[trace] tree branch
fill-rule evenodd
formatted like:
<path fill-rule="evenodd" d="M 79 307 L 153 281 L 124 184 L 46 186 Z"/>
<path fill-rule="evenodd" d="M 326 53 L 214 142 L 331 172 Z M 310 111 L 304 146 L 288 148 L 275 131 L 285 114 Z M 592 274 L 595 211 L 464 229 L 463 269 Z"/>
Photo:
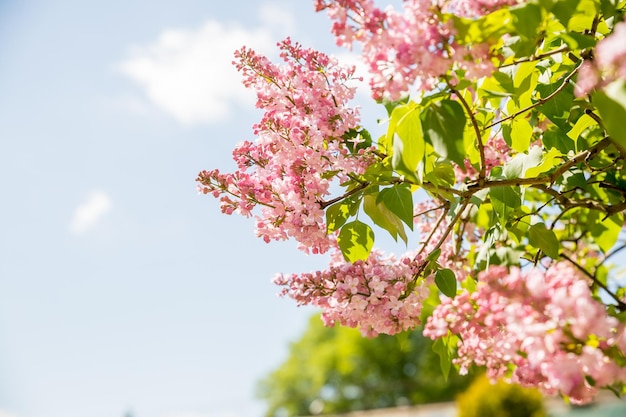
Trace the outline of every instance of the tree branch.
<path fill-rule="evenodd" d="M 363 182 L 353 189 L 348 191 L 342 195 L 327 201 L 322 200 L 318 202 L 321 208 L 324 209 L 333 204 L 353 195 L 361 191 L 369 186 L 371 182 Z"/>
<path fill-rule="evenodd" d="M 547 52 L 537 55 L 532 55 L 528 57 L 522 58 L 513 62 L 506 64 L 501 65 L 499 68 L 503 68 L 516 65 L 521 63 L 526 62 L 538 61 L 549 56 L 568 51 L 569 49 L 568 45 L 563 45 L 563 46 L 555 50 Z"/>

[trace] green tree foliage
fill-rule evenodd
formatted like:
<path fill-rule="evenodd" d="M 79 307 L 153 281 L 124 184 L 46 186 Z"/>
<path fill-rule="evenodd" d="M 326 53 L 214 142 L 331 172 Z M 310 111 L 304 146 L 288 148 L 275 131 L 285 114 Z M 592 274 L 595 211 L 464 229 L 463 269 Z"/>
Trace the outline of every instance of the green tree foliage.
<path fill-rule="evenodd" d="M 526 388 L 513 384 L 508 384 L 502 381 L 495 383 L 490 382 L 485 376 L 476 379 L 468 389 L 457 397 L 458 417 L 546 417 L 542 397 L 537 389 Z"/>
<path fill-rule="evenodd" d="M 416 404 L 451 400 L 472 381 L 454 374 L 446 381 L 441 373 L 439 359 L 432 349 L 432 341 L 423 337 L 420 331 L 406 332 L 394 336 L 382 335 L 371 339 L 362 337 L 358 330 L 338 326 L 326 328 L 316 314 L 311 319 L 304 335 L 290 347 L 289 358 L 259 384 L 259 395 L 268 402 L 267 417 L 307 415 L 317 413 L 343 413 L 348 411 L 389 407 L 406 404 Z"/>

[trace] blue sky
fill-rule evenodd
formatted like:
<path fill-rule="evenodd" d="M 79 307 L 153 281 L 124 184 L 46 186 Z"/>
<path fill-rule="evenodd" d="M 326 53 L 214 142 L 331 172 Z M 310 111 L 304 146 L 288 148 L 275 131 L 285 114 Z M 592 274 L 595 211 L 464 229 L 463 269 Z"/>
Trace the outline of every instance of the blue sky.
<path fill-rule="evenodd" d="M 297 338 L 313 310 L 297 308 L 292 301 L 276 298 L 277 288 L 269 281 L 276 272 L 295 272 L 323 267 L 325 259 L 309 258 L 296 250 L 294 242 L 268 245 L 254 237 L 252 221 L 220 215 L 217 202 L 196 192 L 194 180 L 199 169 L 231 168 L 230 152 L 238 141 L 252 138 L 250 126 L 260 117 L 230 64 L 233 50 L 247 42 L 267 52 L 288 33 L 305 44 L 323 49 L 333 48 L 326 16 L 313 14 L 313 1 L 238 2 L 117 0 L 84 2 L 75 0 L 34 0 L 27 2 L 5 0 L 0 3 L 0 183 L 3 194 L 0 215 L 0 417 L 117 417 L 132 409 L 136 417 L 257 417 L 264 406 L 254 399 L 255 382 L 285 358 L 288 341 Z"/>

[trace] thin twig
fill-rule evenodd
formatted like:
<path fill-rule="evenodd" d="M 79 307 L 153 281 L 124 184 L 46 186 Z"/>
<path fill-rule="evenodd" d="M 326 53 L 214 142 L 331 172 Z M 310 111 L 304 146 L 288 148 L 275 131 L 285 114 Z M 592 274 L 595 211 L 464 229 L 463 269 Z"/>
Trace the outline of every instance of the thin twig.
<path fill-rule="evenodd" d="M 563 45 L 563 46 L 555 50 L 547 52 L 537 55 L 532 55 L 528 57 L 522 58 L 513 62 L 499 66 L 499 68 L 503 68 L 516 65 L 525 62 L 530 62 L 542 60 L 544 58 L 560 53 L 568 51 L 569 47 L 567 45 Z"/>
<path fill-rule="evenodd" d="M 559 93 L 565 89 L 569 82 L 579 70 L 581 66 L 583 61 L 577 66 L 577 67 L 573 69 L 571 73 L 564 77 L 561 85 L 553 92 L 544 98 L 539 98 L 536 102 L 531 105 L 508 116 L 490 124 L 483 128 L 483 132 L 484 131 L 494 126 L 509 120 L 513 119 L 522 114 L 544 104 L 550 100 Z"/>
<path fill-rule="evenodd" d="M 422 245 L 422 246 L 415 258 L 419 258 L 424 251 L 437 230 L 445 217 L 446 217 L 449 211 L 449 206 L 448 206 L 444 208 L 444 212 L 442 214 L 439 218 L 435 226 L 427 238 Z"/>
<path fill-rule="evenodd" d="M 319 201 L 318 203 L 322 209 L 324 209 L 329 206 L 344 199 L 353 195 L 361 191 L 369 186 L 371 184 L 368 182 L 363 182 L 358 186 L 342 195 L 327 201 Z"/>
<path fill-rule="evenodd" d="M 520 186 L 525 185 L 530 186 L 540 184 L 552 184 L 566 172 L 571 168 L 579 163 L 592 158 L 598 153 L 612 143 L 607 137 L 586 150 L 581 152 L 568 160 L 557 168 L 550 174 L 537 177 L 525 178 L 518 178 L 491 180 L 485 181 L 482 185 L 477 183 L 468 185 L 468 190 L 473 194 L 481 189 L 502 186 Z"/>
<path fill-rule="evenodd" d="M 480 184 L 486 176 L 485 146 L 482 140 L 482 134 L 473 113 L 471 108 L 467 102 L 461 94 L 446 80 L 446 82 L 451 92 L 456 95 L 470 118 L 470 120 L 476 135 L 478 148 L 480 156 L 480 161 L 479 182 Z"/>
<path fill-rule="evenodd" d="M 594 113 L 591 109 L 587 109 L 586 108 L 585 113 L 589 116 L 604 129 L 605 133 L 607 131 L 606 130 L 602 121 L 600 117 Z M 626 159 L 626 148 L 616 141 L 611 139 L 613 144 L 617 149 L 619 152 L 621 157 Z"/>
<path fill-rule="evenodd" d="M 584 274 L 591 279 L 594 283 L 596 285 L 602 289 L 610 296 L 615 300 L 620 311 L 626 311 L 626 303 L 620 300 L 619 297 L 609 290 L 607 286 L 597 279 L 597 277 L 588 271 L 571 258 L 564 254 L 560 254 L 560 256 L 571 263 L 575 267 Z"/>

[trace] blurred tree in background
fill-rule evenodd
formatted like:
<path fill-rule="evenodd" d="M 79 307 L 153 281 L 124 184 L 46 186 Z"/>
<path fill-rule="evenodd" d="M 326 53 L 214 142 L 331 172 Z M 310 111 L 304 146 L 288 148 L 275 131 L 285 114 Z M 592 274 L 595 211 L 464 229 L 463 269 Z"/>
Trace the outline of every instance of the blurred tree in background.
<path fill-rule="evenodd" d="M 492 383 L 485 375 L 475 379 L 468 389 L 457 397 L 458 417 L 546 417 L 542 394 L 535 388 L 527 388 L 514 384 L 509 384 L 503 381 Z"/>
<path fill-rule="evenodd" d="M 432 341 L 424 337 L 420 330 L 400 333 L 394 336 L 384 335 L 369 339 L 363 337 L 358 330 L 345 327 L 325 327 L 318 316 L 311 317 L 307 330 L 299 340 L 291 344 L 288 359 L 259 383 L 259 394 L 268 404 L 266 417 L 281 417 L 316 414 L 342 413 L 350 411 L 390 407 L 452 400 L 455 395 L 467 387 L 472 379 L 451 373 L 447 381 L 443 377 L 440 366 L 440 359 L 432 350 Z"/>

